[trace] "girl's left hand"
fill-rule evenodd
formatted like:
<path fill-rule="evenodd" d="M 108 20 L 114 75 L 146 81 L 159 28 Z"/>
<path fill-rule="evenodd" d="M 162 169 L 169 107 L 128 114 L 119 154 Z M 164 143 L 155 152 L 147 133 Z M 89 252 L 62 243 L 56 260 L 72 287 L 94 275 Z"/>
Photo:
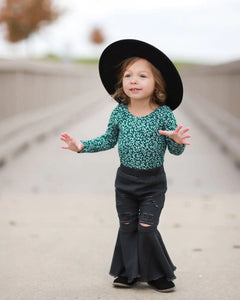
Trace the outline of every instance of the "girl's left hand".
<path fill-rule="evenodd" d="M 181 144 L 190 145 L 190 143 L 185 141 L 185 139 L 192 137 L 189 135 L 184 134 L 189 131 L 189 128 L 188 128 L 181 130 L 183 127 L 184 126 L 180 125 L 173 131 L 167 131 L 159 130 L 159 133 L 163 135 L 167 136 L 175 141 L 176 143 Z"/>

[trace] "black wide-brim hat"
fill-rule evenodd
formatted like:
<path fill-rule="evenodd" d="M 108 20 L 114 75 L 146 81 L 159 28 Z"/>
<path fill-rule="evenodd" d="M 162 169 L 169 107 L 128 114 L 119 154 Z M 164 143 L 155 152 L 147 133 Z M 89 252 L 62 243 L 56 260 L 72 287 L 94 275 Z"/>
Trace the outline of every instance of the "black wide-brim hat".
<path fill-rule="evenodd" d="M 161 73 L 165 81 L 166 85 L 166 93 L 167 95 L 165 104 L 173 110 L 177 108 L 180 104 L 182 100 L 183 94 L 183 87 L 181 78 L 176 68 L 170 59 L 161 51 L 155 47 L 145 42 L 133 39 L 123 39 L 115 42 L 111 44 L 105 49 L 100 57 L 99 64 L 99 71 L 101 80 L 105 88 L 110 95 L 114 94 L 116 89 L 116 84 L 118 80 L 116 75 L 117 67 L 124 59 L 132 57 L 138 57 L 143 58 L 147 60 L 153 64 Z"/>

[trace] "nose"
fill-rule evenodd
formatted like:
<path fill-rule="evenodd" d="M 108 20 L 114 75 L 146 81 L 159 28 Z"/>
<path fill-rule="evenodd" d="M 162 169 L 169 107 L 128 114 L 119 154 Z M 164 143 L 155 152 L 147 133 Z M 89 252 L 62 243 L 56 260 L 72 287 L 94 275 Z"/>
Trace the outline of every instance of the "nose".
<path fill-rule="evenodd" d="M 130 82 L 134 84 L 138 81 L 137 80 L 135 76 L 132 76 Z"/>

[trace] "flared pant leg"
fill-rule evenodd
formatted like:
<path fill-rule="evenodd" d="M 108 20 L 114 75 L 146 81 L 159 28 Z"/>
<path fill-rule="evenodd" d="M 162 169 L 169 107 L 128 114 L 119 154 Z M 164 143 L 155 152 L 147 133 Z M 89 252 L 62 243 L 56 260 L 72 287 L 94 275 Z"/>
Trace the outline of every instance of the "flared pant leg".
<path fill-rule="evenodd" d="M 157 228 L 161 211 L 164 205 L 166 188 L 166 175 L 162 167 L 157 174 L 145 176 L 138 176 L 130 175 L 122 171 L 120 166 L 118 171 L 115 185 L 116 189 L 116 205 L 119 218 L 120 226 L 113 256 L 110 274 L 116 277 L 121 276 L 128 277 L 129 282 L 136 278 L 140 281 L 150 281 L 162 277 L 172 280 L 175 278 L 174 271 L 176 269 L 169 256 L 160 234 Z"/>

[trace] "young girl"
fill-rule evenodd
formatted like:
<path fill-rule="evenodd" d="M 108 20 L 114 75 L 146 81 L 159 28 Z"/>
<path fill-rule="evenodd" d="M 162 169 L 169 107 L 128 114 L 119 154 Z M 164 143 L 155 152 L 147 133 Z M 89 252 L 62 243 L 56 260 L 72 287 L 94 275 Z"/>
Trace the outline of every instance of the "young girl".
<path fill-rule="evenodd" d="M 163 164 L 166 147 L 172 154 L 179 155 L 184 151 L 185 146 L 190 144 L 185 140 L 191 137 L 187 134 L 188 128 L 177 127 L 175 118 L 172 111 L 181 103 L 183 92 L 181 79 L 175 67 L 165 54 L 158 49 L 144 42 L 136 40 L 120 40 L 107 47 L 101 55 L 99 66 L 100 77 L 105 88 L 119 104 L 113 111 L 110 118 L 107 130 L 103 135 L 94 139 L 85 141 L 78 141 L 66 133 L 61 134 L 61 138 L 67 145 L 61 148 L 81 153 L 101 151 L 111 149 L 118 143 L 118 148 L 121 165 L 118 169 L 115 182 L 116 204 L 120 225 L 110 270 L 110 274 L 116 278 L 112 284 L 116 287 L 132 287 L 137 281 L 146 282 L 155 289 L 163 292 L 172 291 L 175 286 L 172 281 L 175 277 L 174 273 L 175 267 L 168 254 L 160 234 L 157 228 L 161 211 L 164 205 L 165 193 L 167 189 L 166 178 Z"/>

